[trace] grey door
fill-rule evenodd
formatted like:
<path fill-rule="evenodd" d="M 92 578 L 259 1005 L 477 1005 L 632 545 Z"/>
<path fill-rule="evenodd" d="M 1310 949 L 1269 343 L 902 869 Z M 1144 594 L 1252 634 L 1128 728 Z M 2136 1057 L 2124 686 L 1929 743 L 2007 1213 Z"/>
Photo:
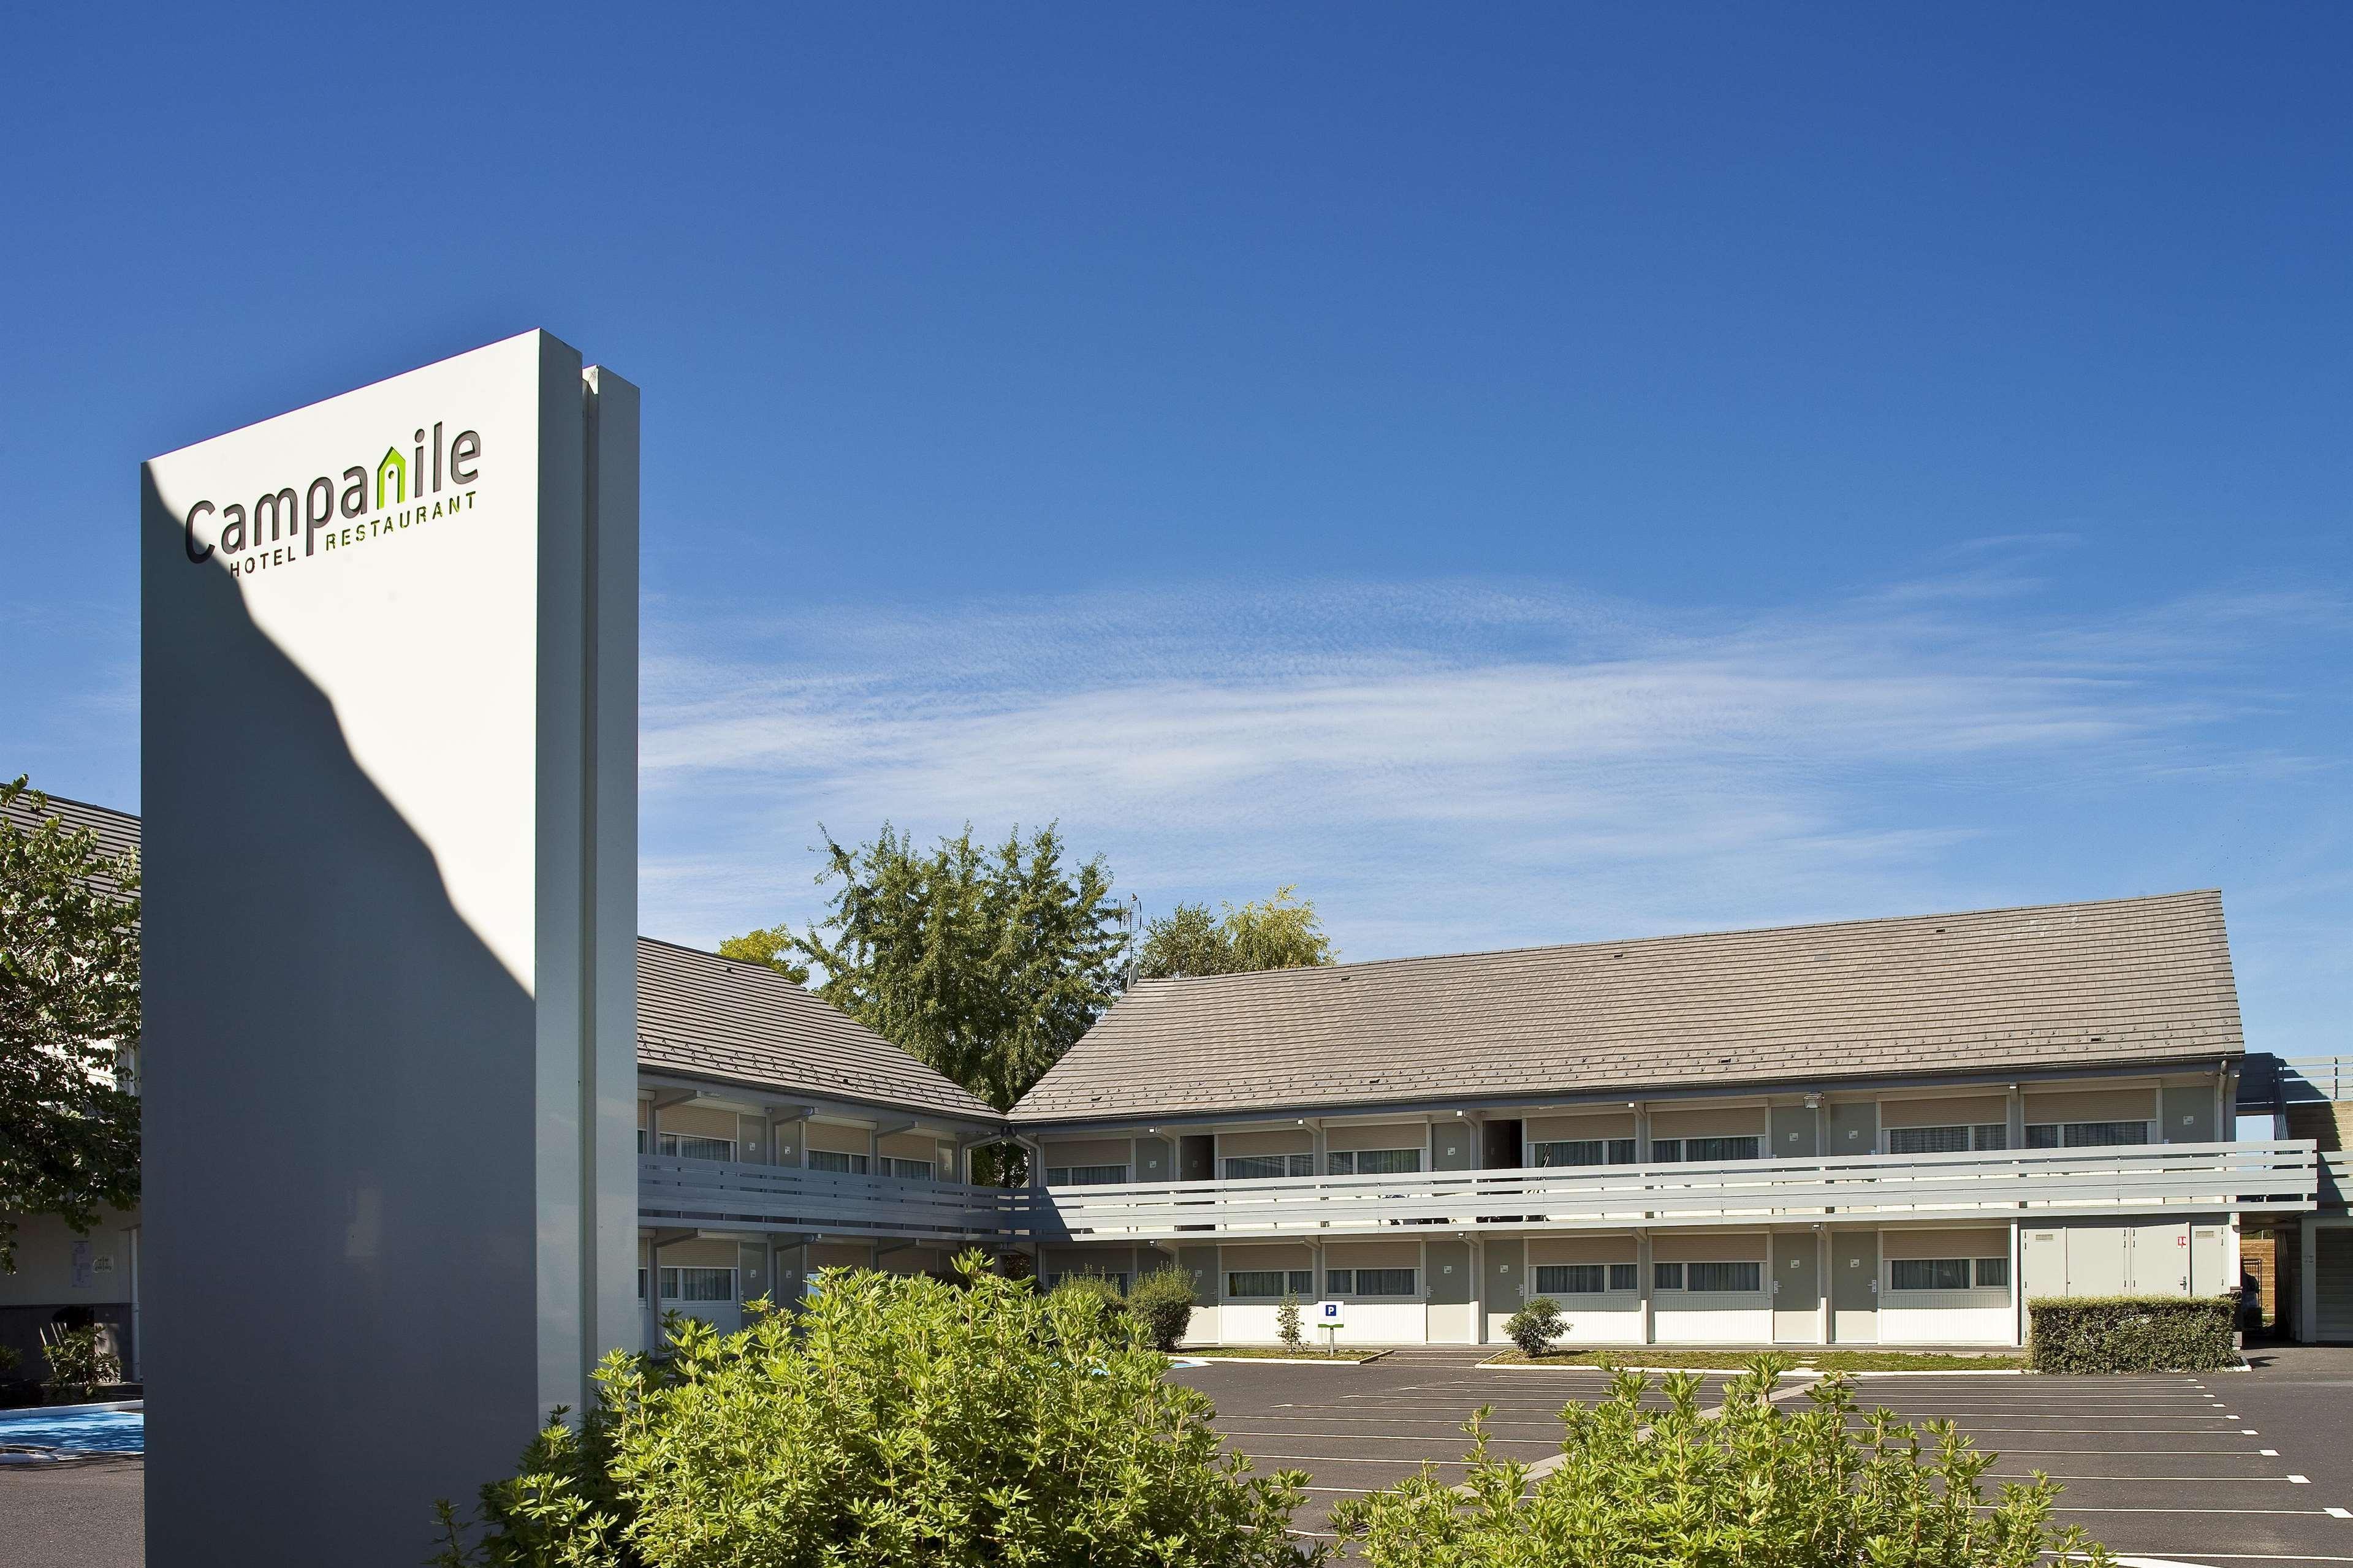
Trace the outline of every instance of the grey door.
<path fill-rule="evenodd" d="M 2215 1093 L 2209 1084 L 2163 1088 L 2160 1099 L 2160 1125 L 2156 1135 L 2164 1143 L 2195 1143 L 2215 1142 L 2222 1136 L 2216 1129 Z"/>
<path fill-rule="evenodd" d="M 1820 1337 L 1820 1238 L 1810 1232 L 1776 1234 L 1772 1238 L 1771 1259 L 1773 1338 L 1776 1343 L 1818 1343 Z"/>
<path fill-rule="evenodd" d="M 1767 1159 L 1802 1159 L 1815 1157 L 1820 1152 L 1818 1145 L 1819 1110 L 1802 1105 L 1773 1107 L 1770 1113 L 1770 1147 L 1763 1152 Z"/>
<path fill-rule="evenodd" d="M 1874 1343 L 1878 1339 L 1876 1317 L 1879 1258 L 1878 1237 L 1873 1232 L 1832 1232 L 1831 1292 L 1833 1342 L 1843 1343 Z"/>
<path fill-rule="evenodd" d="M 1822 1153 L 1831 1158 L 1870 1155 L 1877 1152 L 1879 1125 L 1878 1108 L 1875 1102 L 1834 1103 L 1828 1106 L 1829 1146 Z"/>
<path fill-rule="evenodd" d="M 1481 1143 L 1481 1127 L 1466 1119 L 1435 1122 L 1431 1130 L 1432 1167 L 1440 1172 L 1480 1169 Z"/>
<path fill-rule="evenodd" d="M 2315 1227 L 2316 1306 L 2314 1339 L 2330 1342 L 2353 1341 L 2353 1228 L 2326 1225 Z"/>

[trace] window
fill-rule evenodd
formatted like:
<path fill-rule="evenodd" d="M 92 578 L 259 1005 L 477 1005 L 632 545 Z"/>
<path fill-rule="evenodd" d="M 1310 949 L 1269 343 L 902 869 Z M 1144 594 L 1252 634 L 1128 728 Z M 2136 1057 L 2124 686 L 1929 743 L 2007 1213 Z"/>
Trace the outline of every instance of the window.
<path fill-rule="evenodd" d="M 1638 1265 L 1631 1263 L 1617 1263 L 1609 1266 L 1609 1288 L 1612 1292 L 1633 1292 L 1639 1290 L 1639 1275 Z"/>
<path fill-rule="evenodd" d="M 902 1179 L 929 1180 L 933 1178 L 934 1168 L 934 1161 L 885 1156 L 882 1163 L 884 1174 Z"/>
<path fill-rule="evenodd" d="M 643 1301 L 646 1297 L 648 1270 L 641 1267 L 636 1270 L 638 1300 Z"/>
<path fill-rule="evenodd" d="M 1650 1162 L 1659 1163 L 1682 1162 L 1683 1158 L 1683 1141 L 1679 1139 L 1654 1139 L 1651 1141 Z"/>
<path fill-rule="evenodd" d="M 1422 1151 L 1418 1149 L 1333 1152 L 1327 1154 L 1327 1173 L 1338 1175 L 1362 1174 L 1366 1175 L 1418 1173 L 1421 1168 Z"/>
<path fill-rule="evenodd" d="M 1277 1299 L 1287 1294 L 1303 1297 L 1313 1295 L 1313 1271 L 1306 1269 L 1260 1269 L 1229 1271 L 1226 1275 L 1226 1295 L 1230 1299 Z"/>
<path fill-rule="evenodd" d="M 1757 1159 L 1759 1152 L 1759 1139 L 1757 1135 L 1683 1139 L 1683 1159 L 1694 1163 L 1717 1163 Z"/>
<path fill-rule="evenodd" d="M 1657 1290 L 1681 1290 L 1683 1287 L 1683 1265 L 1679 1262 L 1653 1262 L 1653 1288 Z"/>
<path fill-rule="evenodd" d="M 866 1174 L 869 1169 L 869 1157 L 865 1154 L 811 1149 L 807 1152 L 808 1168 L 839 1173 Z"/>
<path fill-rule="evenodd" d="M 1970 1287 L 1970 1260 L 1964 1258 L 1946 1259 L 1896 1259 L 1890 1262 L 1891 1286 L 1894 1290 L 1964 1290 Z"/>
<path fill-rule="evenodd" d="M 1046 1173 L 1048 1185 L 1115 1184 L 1126 1183 L 1128 1176 L 1128 1167 L 1123 1163 L 1048 1167 Z"/>
<path fill-rule="evenodd" d="M 1313 1156 L 1310 1152 L 1282 1155 L 1235 1156 L 1224 1160 L 1226 1180 L 1250 1180 L 1308 1176 L 1313 1174 Z"/>
<path fill-rule="evenodd" d="M 1980 1152 L 2006 1150 L 2009 1146 L 2008 1130 L 2005 1123 L 1974 1125 L 1971 1130 L 1974 1149 Z"/>
<path fill-rule="evenodd" d="M 1978 1289 L 2008 1289 L 2010 1281 L 2010 1259 L 2006 1257 L 1978 1258 L 1974 1260 L 1975 1283 Z"/>
<path fill-rule="evenodd" d="M 1325 1271 L 1327 1291 L 1334 1297 L 1410 1296 L 1416 1294 L 1416 1270 L 1411 1268 L 1333 1268 Z"/>
<path fill-rule="evenodd" d="M 1687 1289 L 1694 1291 L 1755 1293 L 1762 1289 L 1762 1266 L 1759 1261 L 1694 1262 L 1687 1265 Z"/>
<path fill-rule="evenodd" d="M 1894 1154 L 1916 1154 L 1968 1152 L 1970 1145 L 1971 1129 L 1966 1125 L 1896 1128 L 1887 1131 L 1888 1152 Z"/>
<path fill-rule="evenodd" d="M 660 1271 L 662 1300 L 694 1302 L 728 1302 L 735 1300 L 735 1269 L 723 1268 L 683 1267 L 680 1268 L 663 1267 Z"/>
<path fill-rule="evenodd" d="M 659 1152 L 663 1156 L 705 1160 L 732 1161 L 735 1158 L 735 1142 L 731 1140 L 664 1132 L 659 1135 Z M 647 1151 L 647 1131 L 641 1127 L 638 1131 L 638 1152 L 643 1155 Z"/>
<path fill-rule="evenodd" d="M 1574 1295 L 1604 1293 L 1609 1266 L 1599 1265 L 1539 1266 L 1535 1270 L 1536 1290 L 1542 1295 Z"/>
<path fill-rule="evenodd" d="M 1532 1163 L 1537 1167 L 1617 1164 L 1634 1163 L 1636 1157 L 1636 1140 L 1626 1138 L 1543 1142 L 1531 1145 Z"/>
<path fill-rule="evenodd" d="M 2100 1147 L 2137 1145 L 2148 1142 L 2147 1122 L 2144 1121 L 2074 1122 L 2060 1124 L 2030 1124 L 2026 1130 L 2026 1148 L 2034 1149 Z"/>

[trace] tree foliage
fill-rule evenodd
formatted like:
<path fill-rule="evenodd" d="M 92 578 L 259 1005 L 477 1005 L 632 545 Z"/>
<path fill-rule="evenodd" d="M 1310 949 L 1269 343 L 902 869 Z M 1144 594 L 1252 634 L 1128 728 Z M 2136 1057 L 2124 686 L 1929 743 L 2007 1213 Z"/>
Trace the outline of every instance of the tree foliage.
<path fill-rule="evenodd" d="M 796 936 L 789 927 L 783 925 L 759 929 L 723 941 L 718 947 L 718 955 L 735 961 L 771 968 L 797 985 L 807 985 L 810 972 L 807 965 L 792 960 Z"/>
<path fill-rule="evenodd" d="M 847 848 L 827 832 L 820 883 L 834 885 L 828 916 L 790 939 L 790 951 L 822 974 L 816 994 L 1001 1110 L 1011 1106 L 1084 1033 L 1114 996 L 1123 937 L 1110 873 L 1100 856 L 1074 868 L 1064 865 L 1064 842 L 1051 825 L 1025 837 L 1017 829 L 992 850 L 976 842 L 971 827 L 925 851 L 886 823 L 874 842 Z"/>
<path fill-rule="evenodd" d="M 597 1373 L 598 1404 L 577 1430 L 552 1424 L 525 1454 L 520 1475 L 482 1489 L 479 1532 L 467 1531 L 444 1503 L 445 1568 L 1308 1568 L 1327 1553 L 1287 1533 L 1307 1478 L 1293 1470 L 1252 1476 L 1246 1458 L 1222 1451 L 1207 1396 L 1170 1382 L 1140 1320 L 1082 1289 L 1039 1295 L 1029 1282 L 1003 1279 L 972 1252 L 957 1261 L 962 1284 L 864 1270 L 826 1270 L 806 1310 L 790 1319 L 754 1303 L 747 1328 L 729 1335 L 672 1314 L 667 1358 L 610 1354 Z"/>
<path fill-rule="evenodd" d="M 129 1208 L 139 1196 L 139 1101 L 118 1078 L 140 1029 L 139 873 L 135 857 L 111 858 L 88 829 L 69 828 L 23 776 L 0 787 L 0 805 L 24 805 L 41 821 L 29 830 L 0 814 L 0 1214 L 58 1215 L 81 1233 L 97 1224 L 100 1205 Z M 0 1218 L 0 1271 L 13 1270 L 16 1225 Z"/>
<path fill-rule="evenodd" d="M 1466 1428 L 1474 1440 L 1468 1479 L 1453 1487 L 1431 1467 L 1395 1487 L 1335 1506 L 1332 1517 L 1345 1547 L 1376 1568 L 1615 1568 L 1639 1564 L 1771 1564 L 1778 1568 L 2036 1568 L 2050 1556 L 2098 1568 L 2114 1561 L 2075 1529 L 2053 1525 L 2058 1487 L 2038 1473 L 2031 1484 L 2005 1483 L 1991 1501 L 1979 1484 L 1999 1456 L 1976 1449 L 1948 1421 L 1914 1428 L 1883 1409 L 1860 1414 L 1851 1382 L 1834 1374 L 1808 1391 L 1806 1409 L 1787 1410 L 1770 1397 L 1788 1359 L 1759 1356 L 1725 1391 L 1721 1414 L 1698 1408 L 1699 1374 L 1677 1373 L 1665 1378 L 1666 1409 L 1643 1408 L 1649 1378 L 1620 1373 L 1599 1405 L 1567 1406 L 1559 1467 L 1531 1483 L 1527 1465 L 1490 1454 L 1483 1409 Z"/>
<path fill-rule="evenodd" d="M 1295 888 L 1284 885 L 1265 903 L 1224 904 L 1222 917 L 1212 917 L 1205 905 L 1179 903 L 1169 915 L 1150 921 L 1135 963 L 1140 978 L 1196 976 L 1331 964 L 1337 956 L 1311 901 L 1295 898 Z"/>

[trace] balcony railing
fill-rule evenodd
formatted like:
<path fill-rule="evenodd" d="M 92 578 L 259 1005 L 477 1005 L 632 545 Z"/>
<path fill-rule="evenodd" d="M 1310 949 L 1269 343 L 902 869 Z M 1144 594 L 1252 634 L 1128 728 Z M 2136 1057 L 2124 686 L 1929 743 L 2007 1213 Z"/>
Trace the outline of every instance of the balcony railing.
<path fill-rule="evenodd" d="M 645 1226 L 859 1239 L 886 1239 L 990 1247 L 1028 1239 L 1029 1194 L 949 1183 L 838 1173 L 773 1165 L 669 1157 L 639 1156 L 639 1223 Z"/>
<path fill-rule="evenodd" d="M 2321 1208 L 2340 1209 L 2348 1208 L 2348 1195 L 2353 1195 L 2353 1153 L 2338 1151 L 2319 1153 L 2319 1181 L 2318 1204 Z"/>
<path fill-rule="evenodd" d="M 1735 1162 L 1725 1164 L 1551 1168 L 1050 1188 L 1036 1226 L 1044 1239 L 1276 1238 L 1376 1234 L 1419 1224 L 1463 1230 L 1514 1231 L 1800 1222 L 1987 1221 L 2041 1215 L 2312 1209 L 2318 1194 L 2319 1169 L 2312 1142 L 2296 1141 Z"/>
<path fill-rule="evenodd" d="M 2341 1205 L 2353 1175 L 2344 1155 L 2317 1156 L 2309 1141 L 1729 1162 L 1725 1163 L 1552 1168 L 1008 1189 L 667 1157 L 639 1158 L 641 1225 L 780 1235 L 1002 1246 L 1036 1241 L 1269 1238 L 1384 1234 L 1412 1225 L 1493 1232 L 1804 1222 L 2000 1221 L 2021 1216 L 2309 1210 L 2325 1202 Z"/>

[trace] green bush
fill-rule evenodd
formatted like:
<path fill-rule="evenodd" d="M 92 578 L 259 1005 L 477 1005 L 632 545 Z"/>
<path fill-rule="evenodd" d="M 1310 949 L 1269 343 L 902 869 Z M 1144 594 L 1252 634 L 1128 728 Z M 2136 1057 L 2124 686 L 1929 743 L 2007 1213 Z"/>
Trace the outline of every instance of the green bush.
<path fill-rule="evenodd" d="M 1532 1357 L 1541 1354 L 1550 1342 L 1565 1331 L 1567 1325 L 1556 1303 L 1549 1298 L 1538 1297 L 1527 1302 L 1506 1321 L 1505 1334 L 1525 1353 Z"/>
<path fill-rule="evenodd" d="M 448 1545 L 435 1560 L 445 1568 L 870 1568 L 912 1564 L 1029 1568 L 1296 1568 L 1325 1554 L 1286 1535 L 1306 1479 L 1296 1471 L 1253 1477 L 1245 1459 L 1221 1454 L 1207 1396 L 1171 1383 L 1134 1316 L 1103 1310 L 1102 1292 L 1083 1287 L 1046 1293 L 991 1273 L 978 1253 L 958 1261 L 962 1284 L 864 1270 L 828 1270 L 807 1310 L 789 1318 L 754 1302 L 748 1328 L 725 1336 L 675 1314 L 666 1321 L 670 1354 L 658 1358 L 614 1352 L 597 1371 L 598 1404 L 576 1431 L 553 1425 L 526 1451 L 518 1476 L 483 1488 L 478 1525 L 462 1528 L 448 1503 L 438 1505 Z"/>
<path fill-rule="evenodd" d="M 96 1387 L 121 1382 L 121 1370 L 119 1359 L 103 1348 L 102 1331 L 96 1325 L 71 1327 L 50 1325 L 40 1330 L 48 1372 L 44 1383 L 46 1396 L 53 1403 L 72 1403 L 87 1399 Z"/>
<path fill-rule="evenodd" d="M 1127 1310 L 1140 1320 L 1154 1347 L 1164 1352 L 1173 1351 L 1185 1335 L 1198 1300 L 1189 1270 L 1173 1263 L 1143 1274 L 1126 1298 Z"/>
<path fill-rule="evenodd" d="M 2241 1362 L 2234 1340 L 2239 1302 L 2234 1293 L 2211 1298 L 2120 1296 L 2036 1299 L 2030 1301 L 2029 1365 L 2039 1372 L 2079 1373 L 2212 1370 L 2235 1366 Z"/>
<path fill-rule="evenodd" d="M 1774 1568 L 2035 1568 L 2046 1551 L 2100 1566 L 2114 1562 L 2073 1527 L 2061 1531 L 2051 1523 L 2058 1487 L 2038 1474 L 2031 1485 L 2006 1484 L 1989 1509 L 1978 1484 L 1997 1456 L 1975 1450 L 1950 1423 L 1933 1423 L 1921 1433 L 1881 1409 L 1848 1425 L 1855 1407 L 1851 1383 L 1834 1375 L 1810 1390 L 1807 1408 L 1786 1410 L 1767 1399 L 1788 1359 L 1766 1356 L 1726 1387 L 1721 1416 L 1709 1420 L 1697 1408 L 1698 1374 L 1676 1373 L 1665 1378 L 1666 1410 L 1641 1409 L 1649 1378 L 1621 1372 L 1600 1404 L 1567 1407 L 1561 1467 L 1530 1485 L 1527 1466 L 1489 1454 L 1484 1409 L 1465 1428 L 1474 1439 L 1469 1479 L 1459 1490 L 1427 1465 L 1417 1478 L 1334 1509 L 1335 1529 L 1374 1568 L 1619 1568 L 1633 1564 L 1770 1564 Z"/>

